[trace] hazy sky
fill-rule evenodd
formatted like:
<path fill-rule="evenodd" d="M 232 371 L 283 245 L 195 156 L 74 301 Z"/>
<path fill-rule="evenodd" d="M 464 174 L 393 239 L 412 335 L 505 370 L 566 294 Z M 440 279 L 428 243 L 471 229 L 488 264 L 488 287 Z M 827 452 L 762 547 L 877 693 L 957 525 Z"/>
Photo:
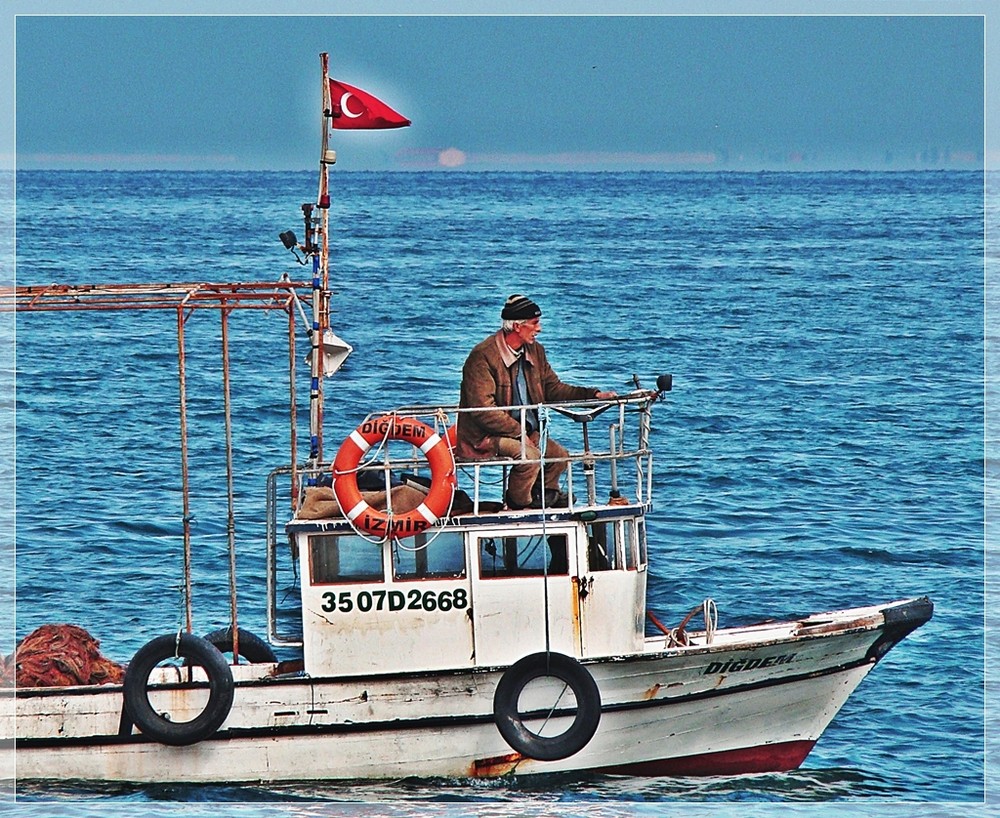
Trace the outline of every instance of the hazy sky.
<path fill-rule="evenodd" d="M 410 128 L 378 132 L 334 132 L 341 169 L 396 169 L 455 166 L 467 169 L 611 168 L 981 167 L 984 160 L 984 18 L 981 14 L 913 16 L 911 10 L 981 11 L 989 4 L 886 2 L 824 4 L 852 14 L 820 15 L 450 16 L 58 16 L 49 12 L 110 11 L 123 4 L 78 1 L 22 3 L 16 21 L 16 162 L 18 167 L 279 169 L 316 167 L 320 126 L 319 52 L 331 52 L 331 75 L 369 91 L 414 121 Z M 647 3 L 640 10 L 684 11 L 682 4 Z M 744 3 L 742 8 L 767 11 L 768 3 Z M 148 12 L 159 5 L 146 2 L 129 7 Z M 271 10 L 294 6 L 271 2 Z"/>

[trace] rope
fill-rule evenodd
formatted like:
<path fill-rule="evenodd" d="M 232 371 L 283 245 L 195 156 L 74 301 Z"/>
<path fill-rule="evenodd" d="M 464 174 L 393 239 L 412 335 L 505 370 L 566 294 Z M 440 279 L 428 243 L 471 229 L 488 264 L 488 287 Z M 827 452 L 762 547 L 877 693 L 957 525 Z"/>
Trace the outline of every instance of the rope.
<path fill-rule="evenodd" d="M 480 477 L 478 481 L 480 485 L 494 486 L 502 484 L 504 479 L 502 475 L 494 480 L 487 480 Z M 467 466 L 459 466 L 459 471 L 475 480 L 475 471 L 473 470 L 471 475 Z"/>
<path fill-rule="evenodd" d="M 452 515 L 455 494 L 453 491 L 446 514 L 438 520 L 444 520 L 443 525 L 431 527 L 437 529 L 425 542 L 411 548 L 402 544 L 401 540 L 396 540 L 396 545 L 402 550 L 412 553 L 424 550 L 443 533 L 448 521 Z M 455 463 L 454 448 L 448 437 L 449 419 L 446 413 L 442 408 L 438 408 L 434 415 L 434 432 L 442 438 L 448 448 L 452 458 L 452 462 Z"/>
<path fill-rule="evenodd" d="M 570 687 L 569 683 L 564 683 L 563 687 L 556 699 L 545 715 L 545 718 L 537 733 L 542 734 L 549 722 L 549 721 L 557 710 L 562 699 L 566 692 Z"/>
<path fill-rule="evenodd" d="M 700 612 L 705 622 L 705 645 L 713 645 L 715 632 L 717 628 L 718 613 L 715 601 L 707 597 L 701 604 L 691 609 L 676 628 L 667 628 L 650 610 L 645 611 L 647 618 L 662 632 L 666 635 L 666 647 L 685 647 L 691 644 L 690 638 L 685 630 L 692 618 Z"/>
<path fill-rule="evenodd" d="M 177 641 L 179 647 L 180 632 L 185 627 L 183 623 L 187 621 L 187 595 L 185 585 L 182 583 L 177 586 L 179 609 L 177 621 Z"/>
<path fill-rule="evenodd" d="M 358 473 L 377 459 L 388 441 L 389 432 L 395 423 L 386 425 L 386 430 L 380 442 L 374 447 L 369 447 L 368 451 L 355 467 L 342 471 L 338 471 L 337 474 L 343 474 Z"/>
<path fill-rule="evenodd" d="M 540 461 L 539 478 L 541 489 L 542 533 L 542 540 L 548 545 L 546 525 L 545 454 L 547 447 L 549 413 L 547 407 L 542 406 L 539 418 L 540 427 L 539 432 L 539 447 Z M 548 559 L 543 559 L 543 596 L 545 628 L 545 651 L 547 658 L 551 652 L 550 613 Z"/>
<path fill-rule="evenodd" d="M 703 616 L 706 627 L 706 644 L 710 645 L 714 642 L 714 637 L 717 626 L 718 613 L 716 604 L 714 600 L 707 597 L 703 604 Z"/>
<path fill-rule="evenodd" d="M 389 433 L 395 424 L 395 415 L 392 415 L 394 423 L 386 424 L 386 428 L 381 440 L 376 447 L 370 447 L 368 451 L 354 468 L 336 474 L 355 474 L 376 460 L 385 447 L 389 438 Z M 391 490 L 387 488 L 386 493 L 388 523 L 386 535 L 381 538 L 371 538 L 350 519 L 346 517 L 345 509 L 345 517 L 357 536 L 366 542 L 375 545 L 383 545 L 388 541 L 391 528 L 392 517 L 391 504 Z"/>

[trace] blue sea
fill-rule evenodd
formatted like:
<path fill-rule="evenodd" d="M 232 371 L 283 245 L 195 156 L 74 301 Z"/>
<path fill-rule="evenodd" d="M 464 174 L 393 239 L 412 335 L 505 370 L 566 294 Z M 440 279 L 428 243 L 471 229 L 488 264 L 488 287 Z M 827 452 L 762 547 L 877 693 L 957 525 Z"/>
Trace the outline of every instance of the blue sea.
<path fill-rule="evenodd" d="M 985 714 L 984 675 L 997 673 L 996 655 L 985 656 L 985 408 L 998 380 L 986 378 L 984 174 L 959 172 L 701 173 L 366 173 L 332 170 L 331 266 L 333 325 L 356 351 L 326 387 L 327 455 L 369 410 L 457 400 L 461 365 L 470 347 L 495 330 L 507 294 L 526 293 L 544 309 L 541 340 L 562 380 L 622 391 L 672 372 L 674 388 L 654 414 L 655 504 L 650 520 L 650 610 L 673 623 L 708 596 L 716 601 L 722 626 L 928 594 L 936 604 L 934 619 L 899 645 L 867 678 L 796 773 L 688 779 L 587 776 L 471 782 L 450 780 L 244 786 L 19 784 L 16 814 L 219 814 L 218 801 L 237 816 L 360 814 L 377 815 L 731 814 L 736 801 L 741 814 L 873 814 L 899 804 L 893 815 L 968 814 L 987 797 L 987 748 L 997 748 Z M 180 466 L 175 312 L 2 314 L 5 390 L 2 434 L 9 443 L 16 419 L 16 560 L 1 569 L 16 588 L 16 624 L 0 651 L 45 622 L 77 623 L 100 640 L 103 653 L 123 663 L 146 641 L 183 624 Z M 16 179 L 17 284 L 310 279 L 311 273 L 277 239 L 284 229 L 302 235 L 300 203 L 316 200 L 316 173 L 129 172 L 20 172 Z M 265 634 L 265 478 L 288 459 L 287 320 L 276 311 L 233 314 L 230 322 L 240 625 Z M 228 622 L 226 503 L 218 313 L 193 315 L 186 326 L 196 633 Z M 304 452 L 308 384 L 299 383 Z M 14 464 L 2 463 L 8 497 Z"/>

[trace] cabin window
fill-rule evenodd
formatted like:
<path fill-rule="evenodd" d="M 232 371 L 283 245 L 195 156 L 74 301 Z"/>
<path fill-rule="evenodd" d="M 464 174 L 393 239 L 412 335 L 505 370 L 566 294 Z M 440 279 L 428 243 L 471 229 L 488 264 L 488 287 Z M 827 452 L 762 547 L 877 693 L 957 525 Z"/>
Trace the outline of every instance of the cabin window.
<path fill-rule="evenodd" d="M 590 571 L 598 571 L 613 570 L 618 568 L 618 563 L 615 537 L 616 523 L 603 521 L 593 523 L 587 526 L 588 546 L 588 565 Z"/>
<path fill-rule="evenodd" d="M 620 527 L 622 546 L 622 553 L 624 554 L 626 570 L 635 570 L 637 566 L 638 554 L 638 550 L 633 523 L 629 520 L 624 520 Z"/>
<path fill-rule="evenodd" d="M 384 581 L 381 545 L 372 543 L 356 535 L 318 535 L 309 537 L 310 557 L 310 576 L 313 585 L 352 582 L 379 582 Z"/>
<path fill-rule="evenodd" d="M 540 533 L 533 535 L 485 537 L 478 538 L 478 547 L 481 577 L 486 578 L 533 576 L 568 574 L 567 534 L 553 534 L 546 537 Z"/>
<path fill-rule="evenodd" d="M 458 578 L 466 576 L 464 537 L 461 533 L 452 531 L 444 531 L 431 535 L 422 533 L 402 541 L 395 541 L 392 550 L 393 578 L 399 580 L 405 580 L 431 578 Z"/>
<path fill-rule="evenodd" d="M 637 538 L 639 549 L 639 568 L 642 569 L 647 565 L 647 543 L 646 530 L 644 521 L 637 521 Z"/>

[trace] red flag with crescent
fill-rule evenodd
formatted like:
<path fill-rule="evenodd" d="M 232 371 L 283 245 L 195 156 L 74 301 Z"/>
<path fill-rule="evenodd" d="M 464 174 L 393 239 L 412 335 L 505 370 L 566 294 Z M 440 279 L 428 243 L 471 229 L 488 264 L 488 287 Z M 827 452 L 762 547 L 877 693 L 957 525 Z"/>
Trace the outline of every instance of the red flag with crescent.
<path fill-rule="evenodd" d="M 339 81 L 329 78 L 332 121 L 332 127 L 336 129 L 383 129 L 409 126 L 411 122 L 383 102 L 364 91 Z"/>

